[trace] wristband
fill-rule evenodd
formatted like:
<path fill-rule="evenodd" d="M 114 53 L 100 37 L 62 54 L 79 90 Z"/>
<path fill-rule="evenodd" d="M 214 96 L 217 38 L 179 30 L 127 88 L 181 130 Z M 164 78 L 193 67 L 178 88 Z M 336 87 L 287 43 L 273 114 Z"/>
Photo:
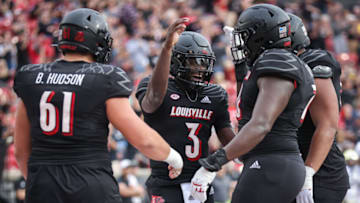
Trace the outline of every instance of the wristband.
<path fill-rule="evenodd" d="M 181 156 L 177 151 L 170 147 L 170 151 L 168 157 L 163 161 L 166 162 L 173 167 L 177 169 L 181 169 L 183 166 L 183 161 Z"/>

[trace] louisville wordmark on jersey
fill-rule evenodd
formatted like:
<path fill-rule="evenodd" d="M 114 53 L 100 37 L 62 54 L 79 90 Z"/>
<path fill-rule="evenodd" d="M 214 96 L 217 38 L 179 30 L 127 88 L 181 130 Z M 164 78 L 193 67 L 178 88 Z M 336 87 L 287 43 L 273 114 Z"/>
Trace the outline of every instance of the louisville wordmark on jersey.
<path fill-rule="evenodd" d="M 162 136 L 169 144 L 181 154 L 184 161 L 184 167 L 181 175 L 175 180 L 170 180 L 168 176 L 168 169 L 166 163 L 155 161 L 151 161 L 152 175 L 156 176 L 164 181 L 168 180 L 171 184 L 185 182 L 189 182 L 196 171 L 200 167 L 198 160 L 208 155 L 208 140 L 212 133 L 212 126 L 217 131 L 223 128 L 231 126 L 229 116 L 227 94 L 224 89 L 217 85 L 210 84 L 201 89 L 194 99 L 189 99 L 189 95 L 179 87 L 173 79 L 169 79 L 168 88 L 162 104 L 154 113 L 149 114 L 144 111 L 144 120 Z M 147 77 L 142 80 L 138 87 L 136 95 L 140 103 L 144 97 L 151 77 Z"/>

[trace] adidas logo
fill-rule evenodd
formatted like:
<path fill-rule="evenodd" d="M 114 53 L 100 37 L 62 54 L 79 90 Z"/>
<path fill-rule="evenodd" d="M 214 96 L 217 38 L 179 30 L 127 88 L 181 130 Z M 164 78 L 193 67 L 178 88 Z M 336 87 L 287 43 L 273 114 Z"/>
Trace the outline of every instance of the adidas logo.
<path fill-rule="evenodd" d="M 203 103 L 207 103 L 210 104 L 211 102 L 208 96 L 206 96 L 199 102 Z"/>
<path fill-rule="evenodd" d="M 260 169 L 261 167 L 259 163 L 258 164 L 258 160 L 257 160 L 249 167 L 250 169 L 253 168 Z"/>

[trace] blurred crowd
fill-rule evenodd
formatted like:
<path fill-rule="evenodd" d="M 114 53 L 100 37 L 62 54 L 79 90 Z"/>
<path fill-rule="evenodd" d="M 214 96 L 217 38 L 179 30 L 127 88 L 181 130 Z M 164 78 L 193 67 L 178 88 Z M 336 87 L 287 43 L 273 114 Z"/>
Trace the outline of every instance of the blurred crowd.
<path fill-rule="evenodd" d="M 65 13 L 76 8 L 83 7 L 91 8 L 102 12 L 106 17 L 114 40 L 111 64 L 119 66 L 125 70 L 134 82 L 134 87 L 145 76 L 151 73 L 156 63 L 168 26 L 179 17 L 187 17 L 191 20 L 186 30 L 197 31 L 204 35 L 211 43 L 216 56 L 213 81 L 223 86 L 229 94 L 229 109 L 233 124 L 236 129 L 235 111 L 236 87 L 235 83 L 234 68 L 222 27 L 226 25 L 233 26 L 242 10 L 256 3 L 264 2 L 278 5 L 288 12 L 294 13 L 303 19 L 312 43 L 310 47 L 324 49 L 332 53 L 342 66 L 342 103 L 340 129 L 337 135 L 338 144 L 344 153 L 348 166 L 351 184 L 351 188 L 346 197 L 346 202 L 360 202 L 360 64 L 360 2 L 355 0 L 341 1 L 329 0 L 191 0 L 33 0 L 1 0 L 0 7 L 0 172 L 0 201 L 21 202 L 24 196 L 23 189 L 24 183 L 18 170 L 13 153 L 12 138 L 14 123 L 16 96 L 12 90 L 12 86 L 15 70 L 25 64 L 50 62 L 60 56 L 53 44 L 57 42 L 58 26 Z M 109 142 L 109 147 L 114 164 L 114 171 L 127 202 L 147 202 L 143 183 L 149 173 L 148 161 L 126 142 L 119 131 L 113 128 Z M 230 163 L 218 175 L 214 183 L 216 202 L 228 202 L 235 181 L 241 170 L 241 164 Z M 141 116 L 139 105 L 133 95 L 130 100 L 136 112 Z M 211 139 L 212 151 L 219 147 L 219 142 L 215 139 Z"/>

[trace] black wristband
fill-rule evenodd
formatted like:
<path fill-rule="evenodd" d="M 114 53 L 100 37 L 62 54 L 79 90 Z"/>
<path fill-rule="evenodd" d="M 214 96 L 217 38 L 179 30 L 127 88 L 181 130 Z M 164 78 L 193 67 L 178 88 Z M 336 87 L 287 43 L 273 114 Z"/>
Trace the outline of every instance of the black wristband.
<path fill-rule="evenodd" d="M 246 62 L 242 62 L 240 63 L 234 63 L 235 65 L 235 72 L 236 80 L 237 82 L 241 82 L 242 83 L 247 73 L 248 69 Z"/>
<path fill-rule="evenodd" d="M 200 165 L 201 165 L 206 169 L 211 172 L 215 172 L 220 170 L 224 164 L 226 164 L 229 160 L 227 159 L 225 150 L 221 148 L 222 149 L 217 150 L 217 151 L 206 158 L 202 159 L 199 160 Z"/>

